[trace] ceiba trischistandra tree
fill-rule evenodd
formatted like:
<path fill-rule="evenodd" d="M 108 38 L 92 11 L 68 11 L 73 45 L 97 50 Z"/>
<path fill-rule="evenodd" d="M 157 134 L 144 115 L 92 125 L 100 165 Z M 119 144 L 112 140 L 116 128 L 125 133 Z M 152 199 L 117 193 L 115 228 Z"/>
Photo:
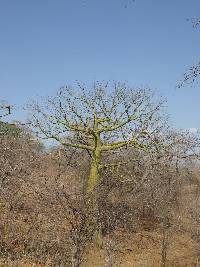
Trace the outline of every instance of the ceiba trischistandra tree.
<path fill-rule="evenodd" d="M 100 170 L 104 167 L 109 166 L 103 163 L 102 156 L 105 153 L 126 148 L 130 146 L 139 149 L 147 149 L 154 141 L 154 137 L 163 125 L 159 110 L 163 107 L 163 100 L 155 101 L 153 92 L 148 89 L 135 89 L 131 88 L 124 83 L 115 82 L 111 83 L 107 82 L 95 82 L 90 91 L 83 85 L 78 82 L 75 88 L 68 86 L 61 88 L 55 97 L 50 97 L 41 105 L 37 103 L 32 104 L 33 113 L 31 121 L 33 125 L 44 138 L 57 140 L 62 146 L 85 150 L 90 154 L 90 170 L 88 175 L 86 187 L 87 227 L 95 231 L 98 209 L 97 204 L 97 191 L 100 178 Z"/>

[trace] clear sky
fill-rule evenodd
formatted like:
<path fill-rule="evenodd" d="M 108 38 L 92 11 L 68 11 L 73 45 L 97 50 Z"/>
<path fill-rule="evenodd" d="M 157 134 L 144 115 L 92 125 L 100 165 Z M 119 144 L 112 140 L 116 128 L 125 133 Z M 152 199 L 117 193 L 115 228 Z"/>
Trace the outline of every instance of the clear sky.
<path fill-rule="evenodd" d="M 30 99 L 45 95 L 52 95 L 60 87 L 66 84 L 72 84 L 76 79 L 87 83 L 96 80 L 112 80 L 125 81 L 134 86 L 146 85 L 156 90 L 168 99 L 168 109 L 173 123 L 182 128 L 200 128 L 200 83 L 195 86 L 176 89 L 176 85 L 187 68 L 200 59 L 200 29 L 194 29 L 187 18 L 200 17 L 200 0 L 138 0 L 134 2 L 128 0 L 0 0 L 0 98 L 15 105 L 16 109 L 12 117 L 23 121 L 26 117 L 26 113 L 20 108 Z"/>

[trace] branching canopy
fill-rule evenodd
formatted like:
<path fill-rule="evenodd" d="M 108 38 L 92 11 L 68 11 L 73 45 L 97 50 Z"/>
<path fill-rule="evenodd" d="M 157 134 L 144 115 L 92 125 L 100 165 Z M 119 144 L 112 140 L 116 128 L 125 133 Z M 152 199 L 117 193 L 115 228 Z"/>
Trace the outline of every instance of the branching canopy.
<path fill-rule="evenodd" d="M 34 112 L 30 121 L 42 138 L 53 139 L 65 146 L 71 147 L 79 149 L 84 149 L 91 153 L 96 149 L 98 142 L 101 151 L 110 151 L 130 146 L 142 149 L 146 148 L 149 144 L 155 141 L 154 138 L 159 131 L 164 127 L 165 123 L 161 112 L 164 102 L 162 99 L 156 100 L 153 92 L 149 89 L 144 88 L 140 89 L 134 89 L 123 83 L 114 82 L 113 84 L 105 82 L 96 82 L 89 91 L 83 84 L 78 83 L 76 88 L 69 86 L 61 88 L 55 97 L 50 97 L 41 105 L 35 102 L 31 107 Z"/>

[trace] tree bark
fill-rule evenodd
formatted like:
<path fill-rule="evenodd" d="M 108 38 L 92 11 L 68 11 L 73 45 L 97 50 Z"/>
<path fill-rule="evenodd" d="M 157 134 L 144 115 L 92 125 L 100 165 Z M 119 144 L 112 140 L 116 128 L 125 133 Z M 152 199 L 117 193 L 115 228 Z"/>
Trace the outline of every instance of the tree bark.
<path fill-rule="evenodd" d="M 87 182 L 86 195 L 86 225 L 87 233 L 92 237 L 98 238 L 98 234 L 100 230 L 98 226 L 98 205 L 97 201 L 98 193 L 98 187 L 100 175 L 99 172 L 100 162 L 100 158 L 101 154 L 99 148 L 97 148 L 94 152 L 92 156 L 90 168 L 90 171 Z"/>

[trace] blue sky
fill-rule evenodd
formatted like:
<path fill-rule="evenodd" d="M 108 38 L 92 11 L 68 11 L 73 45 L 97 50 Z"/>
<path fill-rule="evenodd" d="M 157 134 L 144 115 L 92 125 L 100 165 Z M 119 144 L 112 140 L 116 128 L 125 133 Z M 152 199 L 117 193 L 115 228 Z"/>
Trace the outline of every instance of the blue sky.
<path fill-rule="evenodd" d="M 178 89 L 174 88 L 187 68 L 200 59 L 200 30 L 194 29 L 187 18 L 200 16 L 200 0 L 137 0 L 133 2 L 129 0 L 21 0 L 0 0 L 0 98 L 15 105 L 15 110 L 12 118 L 22 120 L 26 119 L 26 113 L 21 108 L 26 102 L 39 96 L 52 95 L 60 87 L 66 84 L 72 84 L 76 79 L 88 83 L 97 80 L 110 80 L 127 81 L 130 85 L 137 86 L 144 85 L 156 90 L 168 99 L 168 110 L 175 125 L 182 128 L 200 128 L 200 85 Z"/>

